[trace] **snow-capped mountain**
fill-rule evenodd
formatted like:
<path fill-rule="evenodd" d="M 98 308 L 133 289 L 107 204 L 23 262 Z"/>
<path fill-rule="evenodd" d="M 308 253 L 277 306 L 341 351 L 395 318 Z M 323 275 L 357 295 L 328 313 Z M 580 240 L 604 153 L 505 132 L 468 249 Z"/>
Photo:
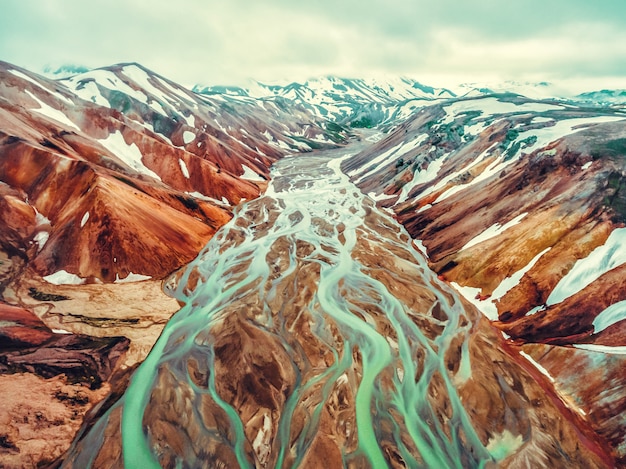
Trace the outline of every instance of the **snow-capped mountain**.
<path fill-rule="evenodd" d="M 238 100 L 263 99 L 279 97 L 305 108 L 319 117 L 356 128 L 379 128 L 386 131 L 401 123 L 421 108 L 454 98 L 467 98 L 507 94 L 516 95 L 538 100 L 553 99 L 574 104 L 592 104 L 596 106 L 623 105 L 626 101 L 626 93 L 622 90 L 604 90 L 574 95 L 569 88 L 557 83 L 508 81 L 488 83 L 463 83 L 449 88 L 440 88 L 424 85 L 415 80 L 407 78 L 365 79 L 350 79 L 328 76 L 309 80 L 303 83 L 292 83 L 284 85 L 269 85 L 258 82 L 251 82 L 248 87 L 195 85 L 193 91 L 209 96 L 225 96 Z"/>
<path fill-rule="evenodd" d="M 79 74 L 88 72 L 90 69 L 84 65 L 70 64 L 63 64 L 59 65 L 46 65 L 42 71 L 42 75 L 52 79 L 61 79 L 70 77 Z"/>
<path fill-rule="evenodd" d="M 592 205 L 594 216 L 613 220 L 615 226 L 626 221 L 620 197 L 613 198 L 614 186 L 608 181 L 621 173 L 623 135 L 626 130 L 626 114 L 612 109 L 589 109 L 553 101 L 535 101 L 513 95 L 494 95 L 486 97 L 454 100 L 443 104 L 427 107 L 371 148 L 345 163 L 344 167 L 361 188 L 378 200 L 380 205 L 392 209 L 415 236 L 420 236 L 437 271 L 455 281 L 470 284 L 475 273 L 459 268 L 459 262 L 451 253 L 453 239 L 446 239 L 445 230 L 433 228 L 433 239 L 428 239 L 429 223 L 450 227 L 451 217 L 464 228 L 454 236 L 455 249 L 469 262 L 474 262 L 468 255 L 472 248 L 492 239 L 501 246 L 504 238 L 495 236 L 507 228 L 528 223 L 533 212 L 545 213 L 549 208 L 567 201 L 571 211 L 575 205 L 568 191 L 579 193 L 576 202 L 583 213 Z M 497 307 L 490 301 L 485 303 L 485 312 L 494 321 L 506 311 L 509 316 L 516 316 L 542 304 L 506 304 L 503 293 Z M 487 297 L 498 284 L 493 271 L 480 294 Z M 527 187 L 535 180 L 527 206 L 522 203 Z M 525 250 L 529 259 L 542 250 L 536 251 Z M 563 261 L 563 257 L 550 254 L 554 261 Z M 467 213 L 468 206 L 476 205 L 475 210 Z M 502 276 L 511 269 L 501 269 Z M 494 223 L 505 227 L 496 230 Z M 495 192 L 496 187 L 506 193 Z M 493 266 L 495 261 L 484 261 Z"/>
<path fill-rule="evenodd" d="M 423 85 L 416 81 L 408 78 L 388 79 L 351 79 L 329 76 L 298 83 L 292 83 L 284 86 L 263 84 L 256 81 L 247 88 L 233 87 L 195 86 L 194 91 L 207 95 L 224 94 L 230 96 L 265 98 L 274 96 L 284 98 L 311 111 L 321 118 L 354 127 L 368 128 L 400 121 L 412 112 L 425 104 L 454 97 L 454 93 L 444 88 L 435 88 Z"/>
<path fill-rule="evenodd" d="M 116 93 L 120 92 L 131 98 L 138 106 L 145 105 L 158 122 L 164 118 L 175 121 L 182 119 L 194 112 L 205 112 L 207 119 L 206 128 L 214 127 L 215 131 L 224 133 L 228 139 L 234 139 L 255 152 L 257 145 L 250 148 L 251 143 L 257 143 L 262 154 L 265 149 L 271 152 L 271 147 L 289 151 L 308 151 L 314 148 L 329 146 L 342 141 L 344 137 L 332 133 L 321 127 L 326 122 L 318 120 L 312 115 L 299 109 L 291 103 L 277 100 L 236 99 L 228 93 L 215 93 L 211 96 L 202 96 L 186 89 L 144 68 L 138 64 L 122 64 L 111 67 L 97 69 L 63 80 L 63 83 L 84 99 L 106 106 L 112 106 L 123 112 L 125 103 L 116 98 Z M 254 137 L 245 134 L 246 124 L 262 121 L 268 127 L 268 131 L 258 143 L 249 141 Z M 275 135 L 269 131 L 274 128 L 279 128 Z M 187 124 L 193 128 L 193 120 L 187 120 Z M 161 125 L 157 124 L 156 129 L 162 129 Z M 227 126 L 221 126 L 221 121 L 225 122 Z M 143 122 L 148 127 L 153 124 Z M 229 118 L 233 122 L 226 122 Z"/>
<path fill-rule="evenodd" d="M 556 99 L 560 101 L 577 105 L 591 105 L 601 107 L 611 106 L 618 107 L 626 104 L 626 89 L 606 89 L 579 93 L 570 85 L 548 82 L 529 82 L 506 81 L 491 83 L 464 83 L 450 88 L 458 97 L 476 97 L 494 94 L 504 94 L 508 93 L 515 94 L 532 99 Z"/>
<path fill-rule="evenodd" d="M 532 99 L 538 99 L 559 98 L 568 96 L 568 91 L 557 84 L 550 82 L 542 81 L 538 82 L 506 80 L 508 81 L 486 82 L 474 82 L 462 83 L 456 86 L 452 87 L 452 91 L 459 97 L 475 97 L 492 94 L 504 94 L 508 93 L 517 94 Z"/>
<path fill-rule="evenodd" d="M 610 105 L 626 105 L 626 90 L 622 89 L 616 90 L 603 90 L 581 93 L 573 99 L 579 102 L 586 103 L 595 104 L 603 106 Z"/>

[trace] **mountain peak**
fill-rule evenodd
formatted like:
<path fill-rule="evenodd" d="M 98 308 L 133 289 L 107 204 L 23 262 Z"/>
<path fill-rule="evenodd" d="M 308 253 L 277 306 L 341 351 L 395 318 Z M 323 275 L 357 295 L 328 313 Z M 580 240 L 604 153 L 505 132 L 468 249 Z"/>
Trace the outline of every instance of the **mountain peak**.
<path fill-rule="evenodd" d="M 56 65 L 52 65 L 48 64 L 43 68 L 42 73 L 45 76 L 55 79 L 61 79 L 69 77 L 75 75 L 87 72 L 91 69 L 83 65 L 77 64 L 73 64 L 65 63 L 67 64 Z"/>

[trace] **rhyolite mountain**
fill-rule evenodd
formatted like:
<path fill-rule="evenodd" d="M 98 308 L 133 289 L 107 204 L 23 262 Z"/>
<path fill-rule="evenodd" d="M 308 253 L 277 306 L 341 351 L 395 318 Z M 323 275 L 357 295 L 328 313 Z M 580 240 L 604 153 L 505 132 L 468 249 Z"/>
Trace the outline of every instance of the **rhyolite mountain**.
<path fill-rule="evenodd" d="M 263 105 L 228 102 L 219 98 L 202 98 L 133 63 L 87 72 L 59 82 L 50 81 L 7 65 L 2 68 L 3 114 L 3 157 L 0 168 L 1 180 L 13 190 L 21 191 L 22 202 L 31 207 L 31 226 L 37 243 L 37 253 L 30 262 L 44 276 L 63 270 L 86 280 L 93 279 L 107 282 L 125 278 L 130 272 L 160 278 L 193 258 L 210 237 L 230 216 L 231 208 L 242 200 L 256 197 L 264 186 L 271 162 L 288 152 L 311 149 L 307 142 L 314 146 L 331 146 L 343 136 L 324 130 L 310 115 L 295 109 L 283 109 L 269 101 Z M 155 254 L 155 259 L 131 260 L 137 249 Z M 178 251 L 174 257 L 160 252 L 165 244 Z M 42 225 L 34 219 L 47 221 Z"/>
<path fill-rule="evenodd" d="M 161 280 L 193 259 L 216 231 L 232 217 L 233 208 L 242 201 L 255 198 L 266 188 L 270 165 L 285 154 L 335 146 L 346 138 L 343 128 L 323 122 L 296 106 L 270 100 L 245 103 L 199 96 L 136 64 L 126 64 L 85 72 L 63 80 L 54 81 L 4 62 L 0 66 L 0 288 L 3 302 L 19 307 L 2 311 L 2 368 L 6 373 L 29 372 L 23 386 L 12 389 L 2 415 L 9 466 L 33 465 L 59 456 L 66 448 L 82 420 L 66 416 L 84 412 L 92 399 L 81 391 L 84 385 L 100 390 L 119 366 L 131 367 L 145 357 L 168 318 L 179 307 L 176 301 L 162 294 Z M 48 413 L 27 403 L 39 401 L 28 393 L 40 385 L 62 414 Z M 57 384 L 38 379 L 62 376 L 77 385 L 73 391 L 59 391 Z M 35 432 L 33 437 L 22 436 L 44 424 L 56 429 L 55 433 Z"/>
<path fill-rule="evenodd" d="M 375 145 L 343 163 L 343 168 L 363 191 L 369 193 L 408 230 L 428 258 L 430 267 L 484 313 L 500 331 L 545 373 L 565 402 L 587 419 L 593 429 L 610 441 L 622 461 L 626 454 L 624 350 L 626 346 L 624 244 L 626 213 L 626 195 L 624 188 L 626 145 L 626 115 L 613 109 L 580 108 L 557 101 L 536 102 L 516 95 L 496 95 L 452 101 L 423 109 Z"/>
<path fill-rule="evenodd" d="M 613 467 L 626 463 L 624 350 L 626 346 L 624 268 L 626 116 L 614 99 L 620 92 L 589 93 L 576 99 L 532 100 L 519 95 L 473 89 L 463 96 L 405 79 L 383 82 L 329 77 L 284 87 L 195 87 L 193 92 L 137 64 L 121 64 L 52 80 L 3 62 L 0 66 L 0 388 L 6 404 L 0 412 L 0 461 L 8 468 L 51 464 L 64 467 L 283 467 Z"/>

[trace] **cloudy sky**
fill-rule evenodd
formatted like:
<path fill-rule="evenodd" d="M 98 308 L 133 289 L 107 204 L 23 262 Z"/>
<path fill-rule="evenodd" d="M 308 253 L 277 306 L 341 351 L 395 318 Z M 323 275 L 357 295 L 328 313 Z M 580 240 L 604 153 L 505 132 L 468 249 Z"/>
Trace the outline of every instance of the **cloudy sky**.
<path fill-rule="evenodd" d="M 2 0 L 0 4 L 0 59 L 36 71 L 66 63 L 97 67 L 122 62 L 138 62 L 182 84 L 243 84 L 247 77 L 267 82 L 294 81 L 329 74 L 351 77 L 394 75 L 409 76 L 429 85 L 444 86 L 466 82 L 490 83 L 507 80 L 573 83 L 585 89 L 626 87 L 626 0 L 520 0 L 509 2 L 498 0 L 219 0 Z"/>

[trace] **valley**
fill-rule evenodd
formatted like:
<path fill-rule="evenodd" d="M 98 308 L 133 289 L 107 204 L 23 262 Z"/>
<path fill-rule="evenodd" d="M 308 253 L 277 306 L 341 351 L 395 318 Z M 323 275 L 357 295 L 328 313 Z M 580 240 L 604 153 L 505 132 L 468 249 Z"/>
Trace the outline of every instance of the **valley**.
<path fill-rule="evenodd" d="M 602 461 L 580 441 L 571 422 L 560 420 L 559 411 L 525 370 L 504 352 L 499 333 L 449 286 L 436 278 L 404 229 L 350 183 L 338 168 L 350 147 L 324 155 L 294 156 L 275 163 L 265 195 L 240 207 L 234 218 L 211 240 L 200 256 L 168 283 L 168 291 L 185 305 L 168 323 L 150 354 L 138 369 L 123 397 L 70 452 L 65 466 L 108 465 L 134 467 L 280 467 L 287 466 L 316 467 L 479 467 L 502 461 L 507 466 L 565 465 L 568 460 L 582 467 L 601 467 Z M 505 396 L 500 406 L 492 407 L 497 396 Z"/>
<path fill-rule="evenodd" d="M 198 86 L 191 91 L 137 64 L 120 64 L 54 81 L 3 62 L 0 72 L 0 388 L 9 405 L 0 412 L 0 459 L 2 467 L 581 467 L 616 467 L 626 462 L 625 291 L 623 246 L 626 115 L 623 104 L 558 99 L 535 100 L 511 93 L 471 90 L 464 96 L 404 79 L 388 83 L 328 77 L 282 88 L 260 85 L 251 90 Z"/>

